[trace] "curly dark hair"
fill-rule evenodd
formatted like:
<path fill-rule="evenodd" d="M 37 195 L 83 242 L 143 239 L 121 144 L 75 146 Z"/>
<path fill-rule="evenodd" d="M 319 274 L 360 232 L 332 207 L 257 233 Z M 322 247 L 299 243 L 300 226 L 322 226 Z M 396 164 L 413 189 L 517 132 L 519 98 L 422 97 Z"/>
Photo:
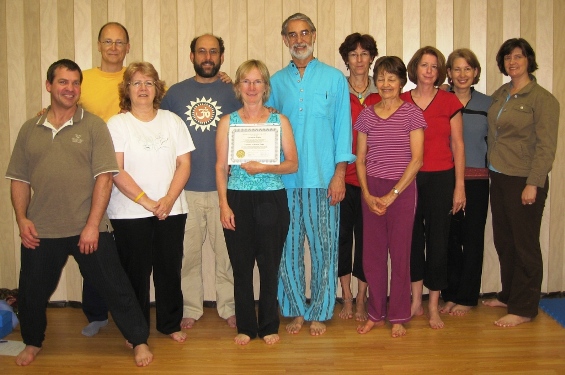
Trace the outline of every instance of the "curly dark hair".
<path fill-rule="evenodd" d="M 347 67 L 348 65 L 348 56 L 349 52 L 353 51 L 359 46 L 364 49 L 368 51 L 372 59 L 378 56 L 378 52 L 377 45 L 375 39 L 371 35 L 367 34 L 361 34 L 357 32 L 347 36 L 339 48 L 339 52 Z"/>

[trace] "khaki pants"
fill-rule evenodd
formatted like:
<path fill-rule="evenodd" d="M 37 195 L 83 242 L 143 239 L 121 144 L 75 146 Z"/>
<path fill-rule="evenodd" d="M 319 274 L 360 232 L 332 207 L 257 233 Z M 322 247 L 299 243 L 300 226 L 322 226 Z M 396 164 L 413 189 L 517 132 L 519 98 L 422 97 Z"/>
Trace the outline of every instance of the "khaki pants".
<path fill-rule="evenodd" d="M 197 320 L 203 315 L 203 301 L 204 295 L 202 275 L 202 247 L 207 236 L 215 254 L 215 280 L 217 309 L 220 317 L 226 319 L 235 314 L 233 282 L 233 273 L 226 246 L 220 216 L 218 196 L 216 191 L 202 192 L 186 191 L 189 211 L 185 229 L 184 244 L 184 254 L 181 275 L 181 283 L 184 302 L 183 317 Z"/>

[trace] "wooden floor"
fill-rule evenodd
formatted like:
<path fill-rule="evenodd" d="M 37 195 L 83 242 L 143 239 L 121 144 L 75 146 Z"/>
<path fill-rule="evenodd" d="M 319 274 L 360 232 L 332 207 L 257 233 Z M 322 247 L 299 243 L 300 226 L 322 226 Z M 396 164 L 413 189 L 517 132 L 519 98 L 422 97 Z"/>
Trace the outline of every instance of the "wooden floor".
<path fill-rule="evenodd" d="M 426 373 L 445 374 L 449 373 L 484 374 L 506 373 L 565 374 L 565 329 L 541 311 L 534 322 L 511 328 L 498 328 L 491 323 L 506 310 L 480 306 L 465 317 L 445 317 L 446 328 L 442 330 L 430 330 L 424 317 L 416 317 L 407 325 L 408 336 L 397 339 L 390 338 L 390 325 L 376 329 L 365 335 L 356 334 L 356 322 L 340 320 L 337 316 L 328 324 L 328 331 L 322 337 L 310 337 L 307 328 L 295 336 L 285 333 L 284 326 L 289 320 L 283 318 L 280 331 L 282 341 L 270 347 L 258 339 L 243 347 L 235 345 L 232 340 L 235 330 L 228 327 L 217 315 L 215 309 L 205 308 L 205 314 L 189 332 L 185 344 L 178 344 L 155 330 L 153 320 L 149 344 L 156 358 L 148 368 L 136 368 L 133 362 L 132 351 L 124 347 L 124 340 L 112 322 L 93 338 L 86 338 L 79 333 L 86 320 L 78 308 L 48 308 L 49 324 L 43 349 L 34 363 L 25 368 L 14 365 L 14 357 L 0 356 L 0 374 L 130 374 L 134 373 L 157 374 L 245 374 L 253 373 L 270 374 L 403 374 Z M 15 331 L 6 339 L 21 340 L 20 331 Z M 336 314 L 342 305 L 336 304 Z"/>

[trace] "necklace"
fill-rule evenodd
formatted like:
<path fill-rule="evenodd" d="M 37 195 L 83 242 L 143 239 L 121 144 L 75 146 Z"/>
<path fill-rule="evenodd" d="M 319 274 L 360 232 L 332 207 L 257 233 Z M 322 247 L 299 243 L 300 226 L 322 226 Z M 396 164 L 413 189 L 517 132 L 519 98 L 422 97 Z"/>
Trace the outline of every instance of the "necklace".
<path fill-rule="evenodd" d="M 263 108 L 261 111 L 258 116 L 252 117 L 248 115 L 245 109 L 245 108 L 242 109 L 243 119 L 246 120 L 248 124 L 249 123 L 253 124 L 254 123 L 260 123 L 262 118 L 263 118 Z"/>
<path fill-rule="evenodd" d="M 362 99 L 363 97 L 363 95 L 367 90 L 370 84 L 370 81 L 368 77 L 367 81 L 367 84 L 364 90 L 360 92 L 356 91 L 354 87 L 352 85 L 350 81 L 350 78 L 348 78 L 348 83 L 351 88 L 357 95 L 358 99 Z"/>

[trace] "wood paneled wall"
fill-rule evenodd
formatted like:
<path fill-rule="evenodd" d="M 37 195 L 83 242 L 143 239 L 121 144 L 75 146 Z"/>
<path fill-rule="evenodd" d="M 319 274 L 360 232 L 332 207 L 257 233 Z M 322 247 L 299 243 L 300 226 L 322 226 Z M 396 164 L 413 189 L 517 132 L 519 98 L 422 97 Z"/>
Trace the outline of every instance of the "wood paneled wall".
<path fill-rule="evenodd" d="M 50 102 L 44 84 L 46 70 L 51 63 L 60 58 L 74 59 L 84 70 L 99 65 L 100 57 L 96 45 L 98 30 L 106 21 L 117 21 L 129 28 L 131 48 L 126 62 L 145 60 L 153 63 L 165 81 L 170 85 L 195 74 L 189 59 L 189 44 L 193 37 L 208 32 L 221 36 L 226 44 L 225 62 L 222 69 L 232 76 L 240 63 L 249 58 L 257 58 L 265 61 L 272 74 L 287 64 L 290 58 L 280 36 L 280 24 L 290 14 L 300 11 L 310 16 L 318 29 L 315 57 L 348 73 L 337 51 L 340 44 L 350 32 L 370 33 L 376 38 L 380 55 L 398 55 L 407 62 L 420 45 L 435 45 L 447 56 L 454 48 L 469 47 L 478 55 L 483 71 L 477 90 L 490 94 L 505 81 L 496 66 L 495 55 L 501 43 L 511 37 L 524 37 L 534 46 L 540 68 L 536 74 L 539 83 L 554 93 L 561 103 L 565 103 L 565 70 L 553 68 L 565 57 L 565 44 L 557 42 L 558 36 L 565 34 L 565 2 L 558 0 L 0 0 L 0 95 L 5 99 L 0 102 L 0 171 L 4 173 L 20 126 Z M 542 244 L 546 268 L 543 291 L 565 291 L 563 249 L 565 245 L 565 196 L 562 192 L 565 180 L 565 149 L 563 141 L 565 133 L 560 131 L 558 152 L 551 178 L 550 198 L 547 203 L 542 229 Z M 19 270 L 19 237 L 9 198 L 9 182 L 3 179 L 0 183 L 0 287 L 16 287 Z M 497 291 L 499 287 L 498 260 L 494 251 L 490 221 L 487 226 L 483 292 Z M 71 261 L 63 277 L 55 299 L 80 300 L 80 285 L 76 265 Z M 206 298 L 214 300 L 213 279 L 207 279 Z"/>

